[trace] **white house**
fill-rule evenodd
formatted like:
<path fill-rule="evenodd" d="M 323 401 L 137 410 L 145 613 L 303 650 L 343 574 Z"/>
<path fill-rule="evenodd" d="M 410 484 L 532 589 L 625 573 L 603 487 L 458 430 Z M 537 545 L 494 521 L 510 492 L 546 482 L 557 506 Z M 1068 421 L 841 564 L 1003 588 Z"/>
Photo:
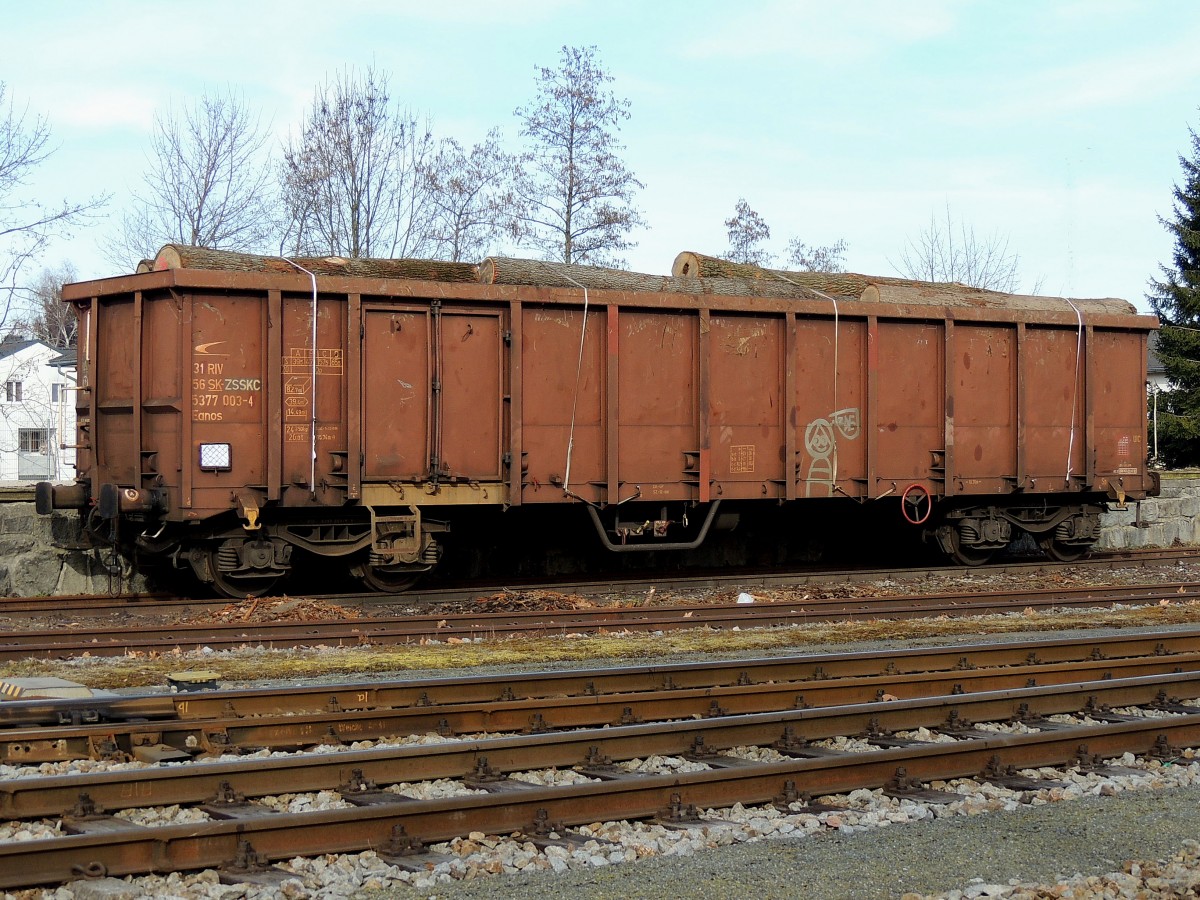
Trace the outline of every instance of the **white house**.
<path fill-rule="evenodd" d="M 1164 366 L 1157 353 L 1159 332 L 1150 332 L 1148 343 L 1148 356 L 1147 377 L 1149 389 L 1153 393 L 1171 390 L 1171 386 L 1167 378 Z"/>
<path fill-rule="evenodd" d="M 39 340 L 29 339 L 7 339 L 0 343 L 0 483 L 49 481 L 68 482 L 75 478 L 75 449 L 60 446 L 75 444 L 75 419 L 76 355 L 74 350 L 60 351 Z"/>

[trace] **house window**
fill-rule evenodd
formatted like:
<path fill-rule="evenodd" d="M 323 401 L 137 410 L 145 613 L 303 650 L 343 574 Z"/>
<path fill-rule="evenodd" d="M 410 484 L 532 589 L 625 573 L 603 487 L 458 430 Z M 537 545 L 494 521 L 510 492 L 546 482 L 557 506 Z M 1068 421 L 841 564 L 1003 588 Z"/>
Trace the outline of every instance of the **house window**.
<path fill-rule="evenodd" d="M 51 401 L 55 403 L 62 401 L 62 391 L 63 385 L 60 383 L 52 383 L 51 388 Z"/>
<path fill-rule="evenodd" d="M 48 435 L 46 429 L 19 429 L 19 452 L 45 454 L 48 448 Z"/>
<path fill-rule="evenodd" d="M 5 386 L 6 402 L 22 402 L 22 389 L 23 383 L 20 381 L 8 381 Z"/>

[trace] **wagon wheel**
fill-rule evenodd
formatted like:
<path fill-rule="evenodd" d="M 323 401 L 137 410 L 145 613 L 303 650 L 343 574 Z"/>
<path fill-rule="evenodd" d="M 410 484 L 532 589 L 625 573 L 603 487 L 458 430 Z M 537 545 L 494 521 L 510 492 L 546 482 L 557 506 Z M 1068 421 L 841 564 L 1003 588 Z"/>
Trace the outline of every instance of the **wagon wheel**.
<path fill-rule="evenodd" d="M 1048 557 L 1060 562 L 1074 562 L 1086 556 L 1092 548 L 1090 544 L 1070 544 L 1057 540 L 1051 535 L 1046 535 L 1038 538 L 1038 545 Z"/>
<path fill-rule="evenodd" d="M 389 572 L 369 567 L 364 567 L 363 572 L 358 576 L 361 583 L 370 590 L 382 593 L 399 593 L 410 590 L 425 572 Z"/>
<path fill-rule="evenodd" d="M 213 578 L 213 585 L 221 595 L 235 599 L 242 599 L 267 596 L 283 577 L 283 573 L 254 576 L 243 576 L 221 571 L 218 567 L 218 549 L 208 551 L 208 566 Z"/>
<path fill-rule="evenodd" d="M 214 566 L 212 572 L 214 585 L 221 595 L 235 599 L 242 599 L 267 596 L 281 579 L 283 575 L 275 575 L 267 577 L 241 577 L 217 571 Z"/>
<path fill-rule="evenodd" d="M 425 569 L 416 570 L 410 569 L 395 569 L 391 570 L 380 567 L 372 567 L 365 560 L 351 567 L 350 572 L 367 589 L 381 593 L 400 593 L 410 589 L 428 571 Z"/>
<path fill-rule="evenodd" d="M 994 550 L 964 546 L 956 529 L 952 533 L 951 542 L 952 548 L 949 554 L 952 559 L 961 565 L 968 566 L 979 566 L 987 563 L 992 557 Z"/>
<path fill-rule="evenodd" d="M 913 483 L 906 488 L 901 495 L 901 506 L 904 517 L 910 524 L 917 525 L 922 524 L 928 520 L 932 511 L 932 499 L 928 489 L 918 483 Z"/>

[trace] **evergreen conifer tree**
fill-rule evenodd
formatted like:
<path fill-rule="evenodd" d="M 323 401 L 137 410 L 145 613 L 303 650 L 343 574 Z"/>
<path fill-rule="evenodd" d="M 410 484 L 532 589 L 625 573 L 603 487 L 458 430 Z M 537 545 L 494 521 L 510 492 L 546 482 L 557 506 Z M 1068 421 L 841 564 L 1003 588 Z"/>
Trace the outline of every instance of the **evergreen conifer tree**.
<path fill-rule="evenodd" d="M 1184 178 L 1173 190 L 1173 216 L 1160 219 L 1176 240 L 1170 265 L 1161 265 L 1162 280 L 1151 280 L 1150 305 L 1162 322 L 1157 351 L 1173 389 L 1158 397 L 1158 436 L 1159 456 L 1172 467 L 1200 465 L 1200 135 L 1190 128 L 1191 154 L 1179 156 Z"/>

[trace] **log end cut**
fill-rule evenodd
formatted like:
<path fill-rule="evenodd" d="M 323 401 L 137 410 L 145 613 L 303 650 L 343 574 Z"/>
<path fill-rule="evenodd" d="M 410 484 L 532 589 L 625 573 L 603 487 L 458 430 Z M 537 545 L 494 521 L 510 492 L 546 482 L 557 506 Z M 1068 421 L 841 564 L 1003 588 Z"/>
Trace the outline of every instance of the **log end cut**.
<path fill-rule="evenodd" d="M 701 266 L 699 257 L 696 253 L 689 251 L 683 251 L 676 256 L 671 269 L 672 277 L 701 277 Z"/>

